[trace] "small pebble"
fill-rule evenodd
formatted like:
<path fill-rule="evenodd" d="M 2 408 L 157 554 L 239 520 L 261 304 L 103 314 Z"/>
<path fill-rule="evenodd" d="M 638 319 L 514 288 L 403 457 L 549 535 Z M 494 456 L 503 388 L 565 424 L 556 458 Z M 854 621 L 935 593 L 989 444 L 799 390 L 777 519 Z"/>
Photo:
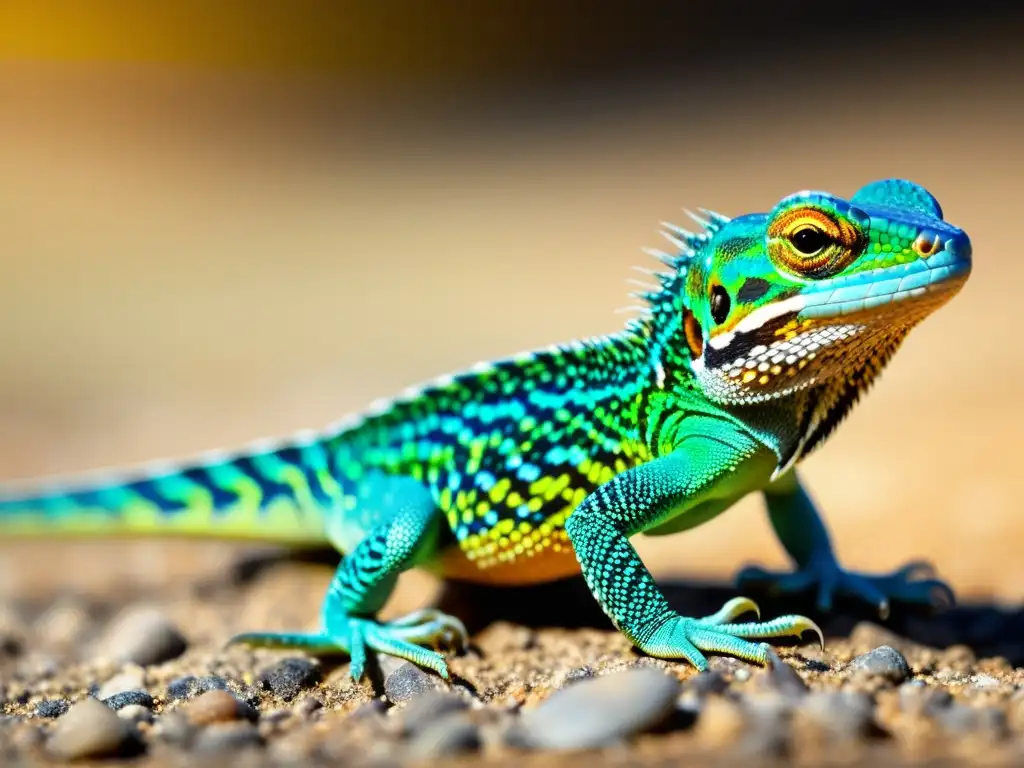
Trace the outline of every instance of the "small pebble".
<path fill-rule="evenodd" d="M 973 677 L 971 681 L 973 686 L 980 688 L 986 688 L 997 687 L 1000 685 L 1000 681 L 991 675 L 985 674 L 980 674 Z"/>
<path fill-rule="evenodd" d="M 36 715 L 45 718 L 56 718 L 65 714 L 70 709 L 70 703 L 64 699 L 48 699 L 39 702 L 36 707 Z"/>
<path fill-rule="evenodd" d="M 17 665 L 17 673 L 19 677 L 28 680 L 45 680 L 54 677 L 60 669 L 60 665 L 56 659 L 47 654 L 32 651 L 19 658 Z"/>
<path fill-rule="evenodd" d="M 684 683 L 684 691 L 691 692 L 701 697 L 712 694 L 719 694 L 724 692 L 728 687 L 728 682 L 721 673 L 715 670 L 708 670 L 690 678 Z"/>
<path fill-rule="evenodd" d="M 948 668 L 943 668 L 934 673 L 935 678 L 946 683 L 965 683 L 969 682 L 968 676 L 963 672 Z"/>
<path fill-rule="evenodd" d="M 46 645 L 62 649 L 81 648 L 83 636 L 87 635 L 93 626 L 87 604 L 74 596 L 60 599 L 43 612 L 35 621 L 35 630 Z"/>
<path fill-rule="evenodd" d="M 634 667 L 625 671 L 577 682 L 558 690 L 536 708 L 524 711 L 519 720 L 506 737 L 512 744 L 540 749 L 584 749 L 614 744 L 631 735 L 649 730 L 663 723 L 672 715 L 681 687 L 677 679 L 654 667 Z"/>
<path fill-rule="evenodd" d="M 388 700 L 395 704 L 404 703 L 418 696 L 438 689 L 443 685 L 439 677 L 409 662 L 404 662 L 396 667 L 384 680 L 384 691 Z"/>
<path fill-rule="evenodd" d="M 249 748 L 259 748 L 265 743 L 256 726 L 247 722 L 236 722 L 234 723 L 219 723 L 205 728 L 198 733 L 192 743 L 192 747 L 196 752 L 207 753 L 216 753 L 229 752 Z"/>
<path fill-rule="evenodd" d="M 137 704 L 129 704 L 116 710 L 118 716 L 124 720 L 133 723 L 151 723 L 154 719 L 154 715 L 150 708 Z"/>
<path fill-rule="evenodd" d="M 142 666 L 158 664 L 174 659 L 183 654 L 187 647 L 187 642 L 176 626 L 160 612 L 154 609 L 145 608 L 124 612 L 114 623 L 108 632 L 108 639 L 103 645 L 105 655 L 117 660 L 131 662 Z"/>
<path fill-rule="evenodd" d="M 432 724 L 439 719 L 468 708 L 468 704 L 463 697 L 450 691 L 432 690 L 410 700 L 401 714 L 402 729 L 407 734 L 413 734 Z"/>
<path fill-rule="evenodd" d="M 995 707 L 976 708 L 954 703 L 937 714 L 936 720 L 946 732 L 956 735 L 963 735 L 972 733 L 985 732 L 997 738 L 1002 738 L 1008 733 L 1007 717 L 1003 711 Z"/>
<path fill-rule="evenodd" d="M 772 695 L 752 697 L 746 701 L 744 706 L 745 726 L 740 737 L 733 746 L 739 755 L 760 757 L 769 756 L 778 758 L 783 756 L 787 748 L 789 737 L 789 717 L 793 704 L 793 700 L 776 692 Z"/>
<path fill-rule="evenodd" d="M 415 759 L 439 758 L 475 752 L 481 748 L 482 742 L 479 727 L 462 712 L 449 712 L 447 715 L 433 720 L 417 731 L 408 744 L 409 755 Z"/>
<path fill-rule="evenodd" d="M 140 690 L 145 688 L 145 672 L 140 666 L 130 665 L 123 671 L 106 681 L 97 692 L 96 697 L 102 700 L 108 699 L 119 693 L 127 691 Z"/>
<path fill-rule="evenodd" d="M 900 686 L 899 691 L 900 709 L 907 714 L 933 717 L 953 703 L 953 697 L 946 689 L 927 686 L 923 681 L 911 681 Z"/>
<path fill-rule="evenodd" d="M 562 686 L 579 680 L 588 679 L 594 677 L 596 674 L 595 670 L 589 665 L 584 665 L 586 666 L 577 667 L 570 670 L 566 673 L 562 681 Z"/>
<path fill-rule="evenodd" d="M 376 698 L 359 705 L 347 718 L 351 721 L 374 721 L 382 719 L 386 714 L 388 710 L 388 706 L 387 702 L 380 698 Z"/>
<path fill-rule="evenodd" d="M 261 672 L 259 676 L 263 688 L 286 701 L 290 701 L 305 689 L 312 688 L 322 680 L 322 672 L 320 666 L 307 659 L 297 657 L 284 659 Z"/>
<path fill-rule="evenodd" d="M 772 651 L 769 655 L 769 665 L 767 670 L 763 673 L 765 682 L 769 688 L 784 696 L 795 699 L 805 696 L 809 690 L 807 684 L 793 668 Z"/>
<path fill-rule="evenodd" d="M 677 726 L 692 725 L 704 702 L 708 696 L 724 693 L 728 688 L 728 681 L 717 670 L 707 670 L 686 680 L 676 703 L 677 710 L 676 717 L 678 721 Z"/>
<path fill-rule="evenodd" d="M 0 628 L 0 656 L 10 657 L 10 658 L 18 656 L 24 651 L 25 645 L 24 637 Z"/>
<path fill-rule="evenodd" d="M 229 687 L 227 681 L 216 675 L 207 675 L 202 677 L 188 676 L 178 678 L 169 683 L 167 689 L 167 697 L 173 699 L 187 699 L 208 691 L 215 690 L 227 691 Z"/>
<path fill-rule="evenodd" d="M 243 719 L 253 721 L 257 719 L 257 713 L 251 706 L 239 700 L 228 692 L 220 690 L 210 690 L 184 704 L 183 711 L 191 724 L 196 725 L 208 725 L 213 723 L 228 722 Z"/>
<path fill-rule="evenodd" d="M 128 706 L 141 706 L 151 710 L 155 703 L 153 697 L 147 692 L 143 690 L 131 690 L 118 693 L 102 700 L 104 704 L 114 710 L 119 710 Z"/>
<path fill-rule="evenodd" d="M 905 657 L 898 651 L 890 646 L 881 646 L 869 652 L 855 658 L 851 666 L 855 673 L 875 677 L 883 678 L 897 684 L 903 682 L 911 676 L 911 669 Z"/>
<path fill-rule="evenodd" d="M 153 734 L 169 744 L 185 747 L 191 743 L 198 729 L 190 723 L 187 717 L 181 711 L 172 711 L 162 715 L 155 725 Z"/>
<path fill-rule="evenodd" d="M 27 644 L 26 628 L 17 611 L 8 605 L 0 605 L 0 655 L 10 657 L 18 656 L 23 652 Z"/>
<path fill-rule="evenodd" d="M 800 717 L 836 737 L 843 739 L 854 739 L 866 736 L 871 731 L 873 724 L 873 702 L 870 696 L 864 693 L 844 691 L 816 691 L 804 697 L 800 703 L 798 712 Z"/>
<path fill-rule="evenodd" d="M 74 705 L 56 724 L 47 743 L 47 749 L 55 756 L 64 760 L 109 757 L 133 752 L 140 746 L 134 729 L 105 705 L 95 699 L 87 698 Z"/>

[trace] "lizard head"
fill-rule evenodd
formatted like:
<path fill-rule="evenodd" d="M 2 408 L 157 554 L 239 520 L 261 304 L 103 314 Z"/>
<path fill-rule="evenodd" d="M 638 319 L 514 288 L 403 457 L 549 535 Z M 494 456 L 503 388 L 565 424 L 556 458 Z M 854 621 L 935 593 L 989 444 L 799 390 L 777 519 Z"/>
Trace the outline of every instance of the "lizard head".
<path fill-rule="evenodd" d="M 779 399 L 803 390 L 832 383 L 857 395 L 889 359 L 911 328 L 957 293 L 971 270 L 971 245 L 966 233 L 945 221 L 937 201 L 922 186 L 896 179 L 870 183 L 847 200 L 821 192 L 804 191 L 783 198 L 770 213 L 729 218 L 706 211 L 705 231 L 696 235 L 674 227 L 668 234 L 680 251 L 668 259 L 675 268 L 670 282 L 664 275 L 661 305 L 652 300 L 652 313 L 657 328 L 659 314 L 675 313 L 673 343 L 706 396 L 720 404 L 743 405 Z"/>

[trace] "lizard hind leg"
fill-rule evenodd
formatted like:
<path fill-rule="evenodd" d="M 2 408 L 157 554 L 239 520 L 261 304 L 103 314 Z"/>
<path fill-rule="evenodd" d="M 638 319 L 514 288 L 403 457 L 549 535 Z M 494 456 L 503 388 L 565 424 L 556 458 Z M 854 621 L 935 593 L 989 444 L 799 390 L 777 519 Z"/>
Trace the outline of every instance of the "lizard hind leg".
<path fill-rule="evenodd" d="M 423 646 L 443 644 L 460 648 L 466 641 L 465 629 L 459 620 L 432 609 L 422 610 L 388 623 L 376 621 L 375 615 L 390 595 L 400 573 L 432 554 L 436 548 L 442 519 L 430 495 L 421 485 L 395 484 L 402 492 L 377 496 L 378 501 L 387 500 L 385 511 L 373 516 L 377 521 L 341 561 L 322 604 L 319 631 L 312 633 L 247 633 L 236 636 L 230 642 L 256 647 L 303 650 L 315 655 L 347 654 L 351 657 L 350 673 L 354 679 L 362 678 L 368 653 L 373 651 L 398 657 L 435 671 L 444 678 L 449 677 L 446 661 L 441 654 Z"/>

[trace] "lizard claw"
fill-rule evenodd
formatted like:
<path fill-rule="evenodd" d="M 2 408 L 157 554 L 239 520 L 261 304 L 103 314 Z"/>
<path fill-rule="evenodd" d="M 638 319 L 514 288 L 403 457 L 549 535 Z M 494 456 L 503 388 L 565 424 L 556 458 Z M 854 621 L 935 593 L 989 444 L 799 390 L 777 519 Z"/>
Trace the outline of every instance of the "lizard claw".
<path fill-rule="evenodd" d="M 771 649 L 767 643 L 751 643 L 750 639 L 790 636 L 800 637 L 807 630 L 817 633 L 820 645 L 824 649 L 824 637 L 818 625 L 807 617 L 793 615 L 783 616 L 766 622 L 728 623 L 732 618 L 750 610 L 757 612 L 757 604 L 746 598 L 735 598 L 724 605 L 718 612 L 702 619 L 696 619 L 680 616 L 669 617 L 646 641 L 637 645 L 642 651 L 659 658 L 684 658 L 702 672 L 708 665 L 703 652 L 725 653 L 749 661 L 764 665 L 770 661 Z"/>

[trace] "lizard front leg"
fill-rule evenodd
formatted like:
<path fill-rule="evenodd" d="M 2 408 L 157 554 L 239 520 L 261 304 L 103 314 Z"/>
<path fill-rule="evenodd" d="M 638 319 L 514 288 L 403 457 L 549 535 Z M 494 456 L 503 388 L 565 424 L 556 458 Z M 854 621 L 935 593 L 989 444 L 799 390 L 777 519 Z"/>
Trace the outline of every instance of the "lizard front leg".
<path fill-rule="evenodd" d="M 765 643 L 750 643 L 748 639 L 801 635 L 808 628 L 821 634 L 814 622 L 802 616 L 785 616 L 766 622 L 730 623 L 736 616 L 756 605 L 742 598 L 731 601 L 714 615 L 700 619 L 681 616 L 672 610 L 628 539 L 632 535 L 662 522 L 675 511 L 705 498 L 746 459 L 758 450 L 756 445 L 742 434 L 734 433 L 713 437 L 693 436 L 683 441 L 673 453 L 619 474 L 587 496 L 564 524 L 590 589 L 612 621 L 641 651 L 660 658 L 683 658 L 702 671 L 708 666 L 703 652 L 725 653 L 762 664 L 768 662 L 769 650 Z"/>
<path fill-rule="evenodd" d="M 882 618 L 887 617 L 891 601 L 930 604 L 953 604 L 954 596 L 950 587 L 942 581 L 932 577 L 932 569 L 927 563 L 913 562 L 888 574 L 860 574 L 844 570 L 838 563 L 825 524 L 795 472 L 790 471 L 768 486 L 764 491 L 769 517 L 778 538 L 796 565 L 796 571 L 781 573 L 771 572 L 756 566 L 747 567 L 736 577 L 740 586 L 763 585 L 776 592 L 799 592 L 816 588 L 818 609 L 825 612 L 831 609 L 834 596 L 842 594 L 866 601 L 876 607 Z"/>

